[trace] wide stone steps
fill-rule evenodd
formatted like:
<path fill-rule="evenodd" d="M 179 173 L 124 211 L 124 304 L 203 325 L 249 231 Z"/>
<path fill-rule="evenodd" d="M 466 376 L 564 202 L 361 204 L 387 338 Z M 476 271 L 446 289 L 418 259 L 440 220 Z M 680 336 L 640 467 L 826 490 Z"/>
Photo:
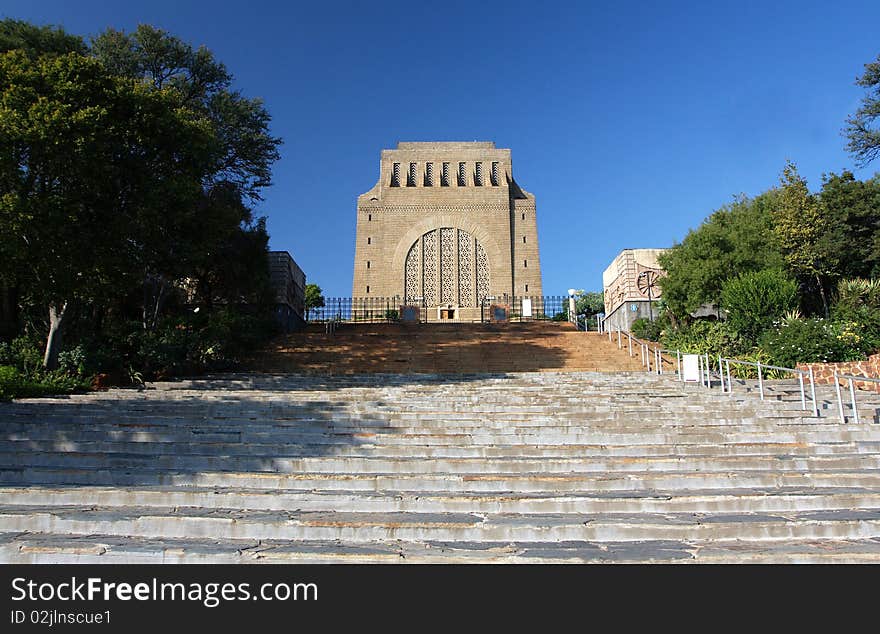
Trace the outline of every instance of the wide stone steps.
<path fill-rule="evenodd" d="M 526 372 L 555 370 L 636 371 L 642 369 L 639 355 L 632 356 L 598 333 L 577 332 L 571 324 L 550 322 L 533 323 L 428 325 L 342 324 L 333 336 L 313 330 L 281 337 L 270 350 L 256 355 L 249 363 L 249 369 L 305 373 L 428 373 L 443 372 L 462 373 L 508 371 Z"/>
<path fill-rule="evenodd" d="M 147 388 L 0 404 L 0 561 L 9 562 L 282 562 L 401 562 L 878 561 L 880 546 L 880 424 L 840 424 L 833 407 L 814 419 L 788 385 L 767 383 L 774 396 L 763 401 L 744 389 L 732 396 L 647 373 L 612 374 L 543 372 L 519 374 L 313 376 L 256 374 L 152 384 Z"/>

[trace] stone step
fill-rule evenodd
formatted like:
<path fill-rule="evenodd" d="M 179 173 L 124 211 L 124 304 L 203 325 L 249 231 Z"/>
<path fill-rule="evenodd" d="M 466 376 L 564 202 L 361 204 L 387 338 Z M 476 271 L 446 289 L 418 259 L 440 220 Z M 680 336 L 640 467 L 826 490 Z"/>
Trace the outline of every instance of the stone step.
<path fill-rule="evenodd" d="M 20 399 L 3 408 L 6 416 L 28 416 L 48 420 L 100 415 L 110 415 L 123 421 L 150 414 L 189 417 L 246 420 L 252 416 L 276 418 L 308 418 L 313 415 L 325 416 L 329 413 L 383 413 L 389 415 L 414 414 L 546 414 L 548 405 L 561 414 L 589 414 L 625 411 L 656 413 L 695 411 L 711 406 L 719 411 L 731 412 L 745 407 L 755 411 L 785 412 L 802 410 L 800 401 L 761 401 L 751 398 L 746 399 L 718 398 L 699 393 L 693 395 L 679 394 L 657 397 L 635 394 L 630 399 L 600 395 L 570 397 L 571 402 L 559 398 L 533 399 L 527 404 L 515 400 L 455 399 L 439 394 L 391 394 L 380 400 L 356 395 L 340 395 L 332 400 L 310 401 L 299 395 L 283 406 L 274 402 L 275 397 L 240 394 L 243 403 L 213 402 L 206 398 L 196 405 L 197 395 L 183 400 L 168 399 L 165 392 L 147 399 L 126 402 L 118 399 L 92 400 L 86 404 L 67 401 L 50 401 L 34 399 Z M 820 402 L 819 406 L 832 404 Z"/>
<path fill-rule="evenodd" d="M 702 540 L 681 541 L 665 540 L 587 542 L 583 541 L 549 542 L 463 542 L 404 541 L 355 543 L 339 541 L 308 541 L 185 539 L 155 539 L 109 535 L 65 536 L 46 534 L 0 534 L 0 560 L 10 563 L 38 564 L 45 563 L 101 564 L 176 563 L 277 563 L 315 564 L 320 563 L 424 564 L 509 563 L 877 563 L 880 559 L 880 542 L 871 539 L 845 540 L 712 541 Z"/>
<path fill-rule="evenodd" d="M 818 456 L 863 454 L 880 454 L 880 439 L 873 441 L 851 442 L 838 442 L 823 444 L 787 443 L 779 442 L 663 445 L 622 443 L 617 445 L 551 445 L 463 446 L 337 445 L 330 452 L 334 457 L 443 459 L 448 458 L 591 458 L 656 456 L 665 458 L 731 456 Z M 21 454 L 32 453 L 82 453 L 156 455 L 171 453 L 179 456 L 192 455 L 212 455 L 305 458 L 328 455 L 327 447 L 319 444 L 285 443 L 256 443 L 183 441 L 171 442 L 161 440 L 139 441 L 86 441 L 69 438 L 58 440 L 39 440 L 29 439 L 0 441 L 0 456 L 5 453 Z"/>
<path fill-rule="evenodd" d="M 467 443 L 467 439 L 490 439 L 499 444 L 515 442 L 517 438 L 544 439 L 561 439 L 561 444 L 569 444 L 576 438 L 617 438 L 636 443 L 636 437 L 680 437 L 684 441 L 703 437 L 709 439 L 720 435 L 737 436 L 751 435 L 763 438 L 758 442 L 772 442 L 772 437 L 786 438 L 809 435 L 816 441 L 823 435 L 838 441 L 837 435 L 849 436 L 860 431 L 864 440 L 880 440 L 880 427 L 842 426 L 838 423 L 819 423 L 789 419 L 782 422 L 747 422 L 740 424 L 717 421 L 707 424 L 680 421 L 657 425 L 575 424 L 457 426 L 427 425 L 348 425 L 335 423 L 238 426 L 223 425 L 175 426 L 127 425 L 96 425 L 44 427 L 12 424 L 3 427 L 4 436 L 0 443 L 25 441 L 44 442 L 58 441 L 87 443 L 105 440 L 115 442 L 167 442 L 212 443 L 226 439 L 245 440 L 255 444 L 307 444 L 311 441 L 329 437 L 340 439 L 370 437 L 383 438 L 390 443 L 415 438 L 438 442 L 458 438 Z"/>
<path fill-rule="evenodd" d="M 106 508 L 137 507 L 179 507 L 260 510 L 366 513 L 500 513 L 504 514 L 691 513 L 772 513 L 860 509 L 880 509 L 880 489 L 738 489 L 734 490 L 605 492 L 592 494 L 573 492 L 565 495 L 537 493 L 459 494 L 437 491 L 386 493 L 367 491 L 272 491 L 257 489 L 233 489 L 170 487 L 68 487 L 34 487 L 0 488 L 0 497 L 7 505 L 43 507 L 73 506 L 88 507 L 96 503 Z"/>
<path fill-rule="evenodd" d="M 322 431 L 295 431 L 288 433 L 262 433 L 245 430 L 213 431 L 180 430 L 164 432 L 142 431 L 137 429 L 89 430 L 70 435 L 61 430 L 40 433 L 30 430 L 23 432 L 7 432 L 5 439 L 12 442 L 44 441 L 97 442 L 107 440 L 116 442 L 169 443 L 193 442 L 197 443 L 236 442 L 248 444 L 291 444 L 327 447 L 325 453 L 335 446 L 432 447 L 454 447 L 602 445 L 701 445 L 775 443 L 798 444 L 831 444 L 880 441 L 880 429 L 848 425 L 813 431 L 809 426 L 778 426 L 773 429 L 725 428 L 707 429 L 688 426 L 643 431 L 607 430 L 590 430 L 585 428 L 557 429 L 550 431 L 544 429 L 496 432 L 481 430 L 464 433 L 454 430 L 444 433 L 429 430 L 407 429 L 385 429 L 355 432 L 329 429 Z"/>
<path fill-rule="evenodd" d="M 92 469 L 102 470 L 106 469 L 193 472 L 202 471 L 245 471 L 257 473 L 339 473 L 378 474 L 393 473 L 401 475 L 418 474 L 468 474 L 573 473 L 690 472 L 716 473 L 776 470 L 780 472 L 820 472 L 844 470 L 880 470 L 880 454 L 862 454 L 810 456 L 767 455 L 747 456 L 689 456 L 673 457 L 661 456 L 581 458 L 458 458 L 448 459 L 353 457 L 324 457 L 290 458 L 279 456 L 188 455 L 166 454 L 156 455 L 56 452 L 48 453 L 3 454 L 2 468 L 9 469 L 36 467 Z"/>
<path fill-rule="evenodd" d="M 359 543 L 381 540 L 481 542 L 511 541 L 515 542 L 689 540 L 699 539 L 763 541 L 825 539 L 880 539 L 880 509 L 791 512 L 776 514 L 749 513 L 737 514 L 682 513 L 650 514 L 551 514 L 545 515 L 450 513 L 360 513 L 289 511 L 248 511 L 232 509 L 129 507 L 118 509 L 98 507 L 44 507 L 0 505 L 0 532 L 49 533 L 67 535 L 107 535 L 168 538 L 211 537 L 219 539 L 298 540 L 341 540 Z"/>
<path fill-rule="evenodd" d="M 617 491 L 680 491 L 714 489 L 771 488 L 779 487 L 824 488 L 833 487 L 874 489 L 880 486 L 880 471 L 870 470 L 801 472 L 772 470 L 768 471 L 670 472 L 588 473 L 452 474 L 399 474 L 223 472 L 177 473 L 165 471 L 77 468 L 28 467 L 17 469 L 0 469 L 0 484 L 9 486 L 32 485 L 142 486 L 149 485 L 195 487 L 209 487 L 307 491 L 352 491 L 417 492 L 421 491 L 517 493 L 555 493 Z"/>

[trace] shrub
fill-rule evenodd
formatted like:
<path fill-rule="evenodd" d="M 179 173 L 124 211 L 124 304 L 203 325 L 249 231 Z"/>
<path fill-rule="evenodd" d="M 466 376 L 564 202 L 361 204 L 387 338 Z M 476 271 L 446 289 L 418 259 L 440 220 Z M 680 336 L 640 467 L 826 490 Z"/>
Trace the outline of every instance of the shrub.
<path fill-rule="evenodd" d="M 866 355 L 880 350 L 880 290 L 880 281 L 874 280 L 857 280 L 843 280 L 838 287 L 838 298 L 832 309 L 832 316 L 836 322 L 843 324 L 850 330 L 859 336 L 858 346 Z M 844 334 L 844 337 L 855 338 L 850 335 Z"/>
<path fill-rule="evenodd" d="M 728 357 L 733 357 L 750 348 L 744 340 L 724 322 L 702 319 L 676 329 L 668 329 L 664 331 L 661 341 L 664 347 L 671 350 L 679 350 L 684 353 L 709 354 L 713 356 L 722 355 Z"/>
<path fill-rule="evenodd" d="M 767 355 L 773 364 L 793 368 L 799 362 L 831 362 L 856 360 L 864 358 L 863 341 L 853 324 L 848 322 L 839 322 L 818 318 L 811 319 L 793 319 L 777 325 L 768 330 L 760 337 L 759 346 Z"/>
<path fill-rule="evenodd" d="M 15 397 L 19 392 L 22 379 L 20 372 L 15 367 L 4 365 L 0 367 L 0 402 L 4 401 L 8 401 Z"/>
<path fill-rule="evenodd" d="M 27 375 L 39 370 L 42 366 L 43 354 L 41 343 L 27 336 L 20 336 L 7 343 L 0 343 L 0 365 L 12 366 L 20 370 L 23 374 Z"/>
<path fill-rule="evenodd" d="M 856 278 L 840 280 L 838 284 L 835 308 L 844 312 L 866 308 L 880 311 L 880 280 L 872 280 Z"/>
<path fill-rule="evenodd" d="M 9 366 L 0 366 L 0 401 L 8 401 L 14 398 L 36 397 L 55 394 L 61 394 L 88 389 L 89 385 L 89 380 L 70 376 L 61 371 L 47 372 L 38 372 L 32 377 L 27 376 L 15 367 Z"/>
<path fill-rule="evenodd" d="M 658 321 L 652 321 L 646 318 L 639 318 L 632 323 L 631 330 L 633 335 L 637 338 L 655 342 L 659 341 L 663 330 L 662 324 Z"/>
<path fill-rule="evenodd" d="M 722 304 L 728 315 L 727 321 L 730 327 L 745 340 L 754 343 L 762 333 L 769 328 L 788 311 L 796 307 L 798 287 L 796 282 L 788 278 L 781 271 L 770 269 L 740 275 L 724 282 L 721 294 Z"/>
<path fill-rule="evenodd" d="M 84 376 L 86 372 L 87 359 L 85 349 L 82 345 L 78 345 L 68 350 L 62 350 L 59 354 L 58 358 L 59 370 L 69 375 L 76 376 Z"/>

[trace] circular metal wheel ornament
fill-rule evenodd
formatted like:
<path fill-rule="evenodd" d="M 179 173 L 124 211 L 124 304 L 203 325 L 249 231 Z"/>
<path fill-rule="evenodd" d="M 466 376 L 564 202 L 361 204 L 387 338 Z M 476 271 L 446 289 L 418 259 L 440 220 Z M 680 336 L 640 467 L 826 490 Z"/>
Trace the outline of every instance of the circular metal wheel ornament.
<path fill-rule="evenodd" d="M 637 278 L 637 287 L 640 293 L 647 296 L 649 289 L 654 289 L 655 282 L 658 277 L 657 273 L 650 270 L 646 270 L 639 274 Z"/>

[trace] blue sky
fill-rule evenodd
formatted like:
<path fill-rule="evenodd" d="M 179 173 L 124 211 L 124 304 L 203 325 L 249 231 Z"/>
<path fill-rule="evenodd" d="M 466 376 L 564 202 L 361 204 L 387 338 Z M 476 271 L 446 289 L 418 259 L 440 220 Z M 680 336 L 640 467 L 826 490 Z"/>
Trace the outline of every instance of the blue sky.
<path fill-rule="evenodd" d="M 864 93 L 853 81 L 880 52 L 880 2 L 478 2 L 228 2 L 1 0 L 0 15 L 60 26 L 86 36 L 110 26 L 128 31 L 141 22 L 161 27 L 196 45 L 206 45 L 230 68 L 242 93 L 263 98 L 273 118 L 272 132 L 286 141 L 259 214 L 267 215 L 272 249 L 287 249 L 328 296 L 350 294 L 357 195 L 371 188 L 378 176 L 379 152 L 404 140 L 490 140 L 512 150 L 514 178 L 536 196 L 544 292 L 561 295 L 570 287 L 601 290 L 601 272 L 622 248 L 667 247 L 739 192 L 754 195 L 776 184 L 786 159 L 794 160 L 815 191 L 823 173 L 854 167 L 839 132 Z M 880 169 L 877 163 L 855 174 L 864 179 Z"/>

